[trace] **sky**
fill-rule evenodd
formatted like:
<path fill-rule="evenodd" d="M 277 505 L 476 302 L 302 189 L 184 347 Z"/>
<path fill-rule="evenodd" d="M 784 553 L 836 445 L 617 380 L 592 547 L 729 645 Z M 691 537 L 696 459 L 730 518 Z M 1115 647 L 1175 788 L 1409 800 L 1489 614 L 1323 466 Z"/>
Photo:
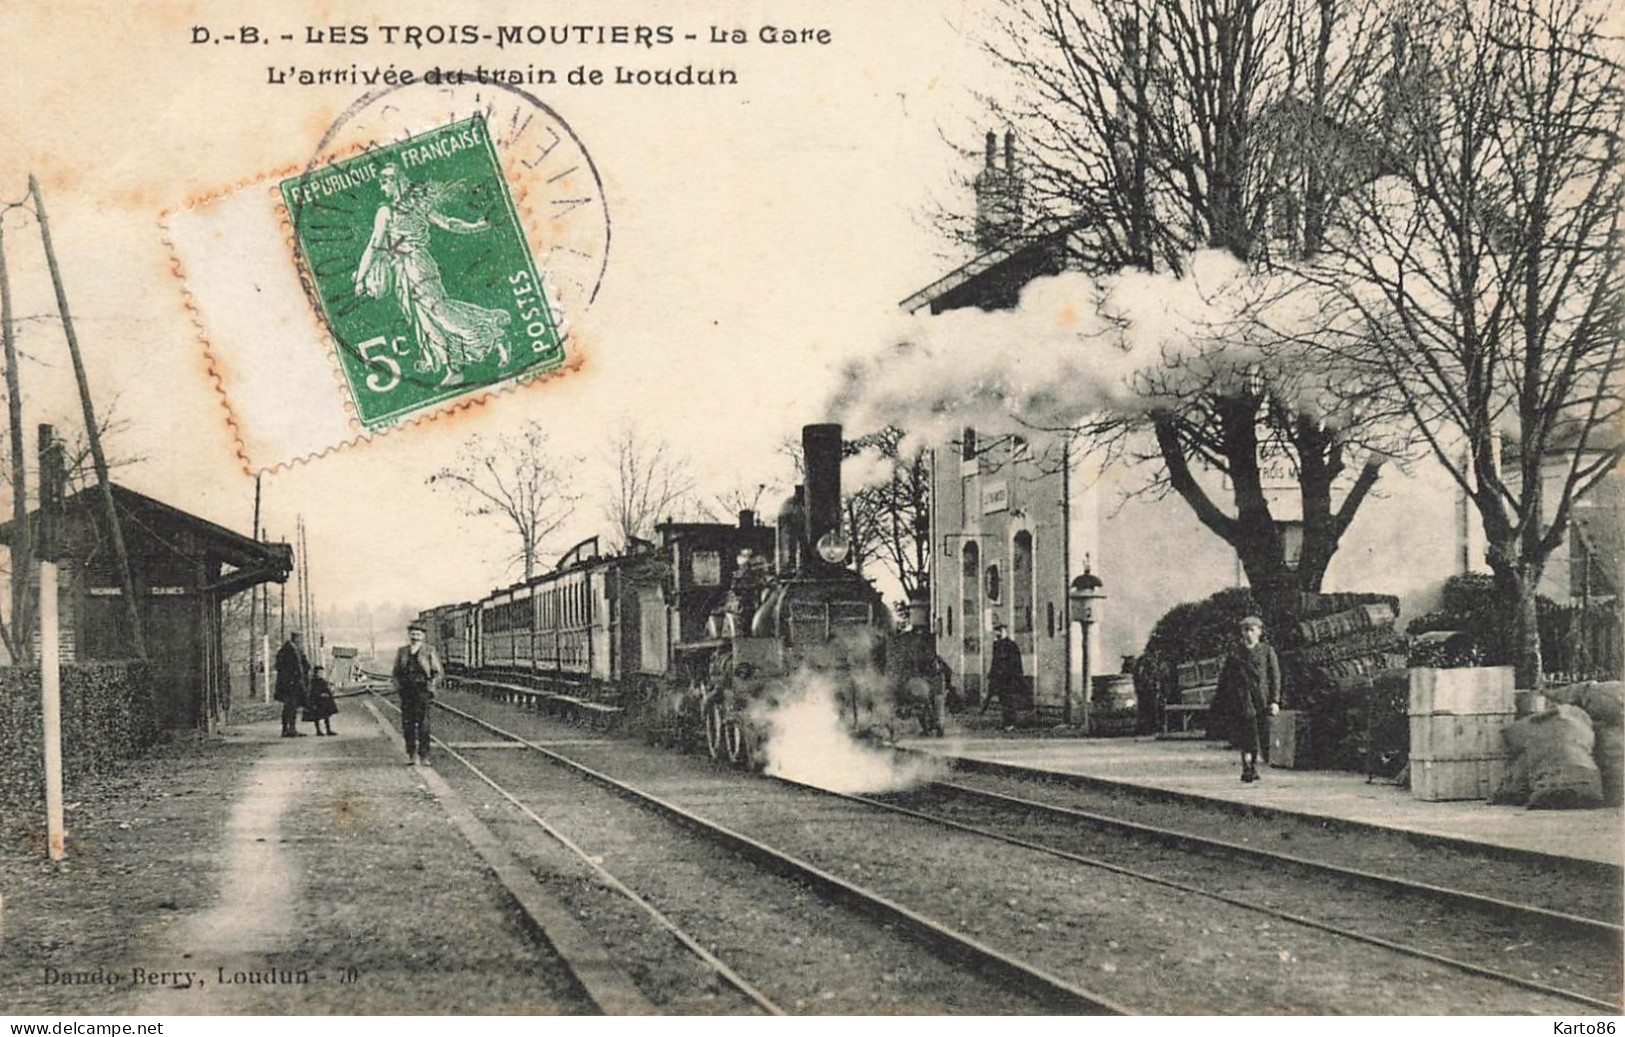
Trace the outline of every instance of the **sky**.
<path fill-rule="evenodd" d="M 112 450 L 146 459 L 117 473 L 120 482 L 240 531 L 250 529 L 255 485 L 239 461 L 186 304 L 187 281 L 173 270 L 158 224 L 166 210 L 305 161 L 321 132 L 365 87 L 268 85 L 266 66 L 381 68 L 457 64 L 733 67 L 741 84 L 728 88 L 538 87 L 534 91 L 573 125 L 602 174 L 613 234 L 604 282 L 591 308 L 568 314 L 585 362 L 580 372 L 507 395 L 446 421 L 413 427 L 264 476 L 264 524 L 273 538 L 288 537 L 304 516 L 317 601 L 336 607 L 379 601 L 423 606 L 478 596 L 507 580 L 501 527 L 461 516 L 454 500 L 425 484 L 471 434 L 497 435 L 533 418 L 547 425 L 561 454 L 581 456 L 571 488 L 592 498 L 607 487 L 606 440 L 628 418 L 691 458 L 702 489 L 711 493 L 791 481 L 777 443 L 821 418 L 847 359 L 873 351 L 896 328 L 897 302 L 951 268 L 950 248 L 930 225 L 933 204 L 956 199 L 956 180 L 974 171 L 954 148 L 979 146 L 976 101 L 984 60 L 956 25 L 966 8 L 929 2 L 635 4 L 578 2 L 554 4 L 392 4 L 386 17 L 361 4 L 170 3 L 121 6 L 114 26 L 104 5 L 22 2 L 0 9 L 0 39 L 15 41 L 0 77 L 0 203 L 22 199 L 30 172 L 40 181 L 95 399 L 129 421 Z M 0 221 L 18 316 L 26 423 L 79 424 L 72 376 L 32 215 L 13 208 Z M 498 24 L 670 24 L 701 39 L 661 49 L 568 46 L 499 51 L 490 45 L 418 49 L 380 44 L 380 25 Z M 199 25 L 219 36 L 242 24 L 299 35 L 340 24 L 370 27 L 366 46 L 192 44 Z M 828 45 L 708 44 L 712 25 L 758 34 L 762 26 L 828 28 Z M 553 549 L 605 529 L 590 498 Z"/>

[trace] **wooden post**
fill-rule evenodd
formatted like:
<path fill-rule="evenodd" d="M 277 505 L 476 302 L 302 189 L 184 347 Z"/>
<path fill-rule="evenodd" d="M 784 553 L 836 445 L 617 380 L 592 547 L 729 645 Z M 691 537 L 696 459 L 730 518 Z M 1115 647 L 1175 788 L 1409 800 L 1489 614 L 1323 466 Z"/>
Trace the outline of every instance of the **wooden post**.
<path fill-rule="evenodd" d="M 248 662 L 249 700 L 255 699 L 259 684 L 255 654 L 259 641 L 256 631 L 259 596 L 262 591 L 261 585 L 257 584 L 250 587 L 250 598 L 248 610 Z M 258 541 L 260 527 L 262 474 L 256 473 L 252 533 Z M 269 690 L 266 688 L 264 701 L 269 701 Z"/>
<path fill-rule="evenodd" d="M 269 653 L 269 635 L 270 621 L 269 587 L 263 585 L 259 588 L 261 593 L 260 602 L 262 623 L 260 639 L 261 651 L 260 661 L 264 702 L 270 702 L 272 694 L 271 679 L 271 661 Z M 267 542 L 266 530 L 261 525 L 258 529 L 258 538 L 260 542 Z"/>
<path fill-rule="evenodd" d="M 12 543 L 12 616 L 11 629 L 14 633 L 13 659 L 27 663 L 31 651 L 30 578 L 33 572 L 33 550 L 28 518 L 26 467 L 22 402 L 9 278 L 3 251 L 3 235 L 0 235 L 0 337 L 3 341 L 6 369 L 12 473 L 14 532 Z"/>
<path fill-rule="evenodd" d="M 85 370 L 52 241 L 46 213 L 35 176 L 29 175 L 29 191 L 34 200 L 36 216 L 61 318 L 77 381 L 87 435 L 120 570 L 123 594 L 129 613 L 133 645 L 137 657 L 144 660 L 148 657 L 128 554 L 112 493 L 107 462 L 102 446 Z"/>
<path fill-rule="evenodd" d="M 57 568 L 54 562 L 42 560 L 39 565 L 40 657 L 48 843 L 49 856 L 53 860 L 62 860 L 65 854 L 63 806 L 59 637 L 57 595 Z"/>

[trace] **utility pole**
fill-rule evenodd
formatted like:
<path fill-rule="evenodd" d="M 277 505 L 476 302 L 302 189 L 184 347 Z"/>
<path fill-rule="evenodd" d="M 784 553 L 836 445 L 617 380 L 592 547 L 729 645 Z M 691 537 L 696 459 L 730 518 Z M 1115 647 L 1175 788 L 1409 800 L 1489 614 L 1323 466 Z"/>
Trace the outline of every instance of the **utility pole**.
<path fill-rule="evenodd" d="M 77 381 L 87 435 L 121 576 L 123 593 L 129 613 L 133 645 L 137 657 L 144 660 L 148 657 L 128 554 L 112 491 L 106 458 L 102 446 L 83 361 L 49 230 L 47 216 L 36 178 L 30 173 L 28 181 L 57 302 Z"/>
<path fill-rule="evenodd" d="M 260 649 L 260 662 L 263 694 L 265 703 L 271 701 L 271 661 L 269 651 L 269 587 L 263 585 L 259 587 L 260 595 L 261 622 Z M 263 526 L 257 527 L 259 542 L 267 542 L 266 532 Z"/>
<path fill-rule="evenodd" d="M 250 587 L 250 599 L 248 611 L 248 662 L 249 700 L 256 698 L 259 684 L 256 665 L 257 647 L 256 628 L 258 600 L 260 586 L 256 584 Z M 261 475 L 256 472 L 253 518 L 251 530 L 257 540 L 260 523 L 261 497 L 262 486 Z"/>
<path fill-rule="evenodd" d="M 0 339 L 3 339 L 9 414 L 14 516 L 11 629 L 13 635 L 8 646 L 15 663 L 27 663 L 31 656 L 33 626 L 30 613 L 30 583 L 33 576 L 33 550 L 28 518 L 26 467 L 21 389 L 15 340 L 9 275 L 5 262 L 2 230 L 0 230 Z"/>

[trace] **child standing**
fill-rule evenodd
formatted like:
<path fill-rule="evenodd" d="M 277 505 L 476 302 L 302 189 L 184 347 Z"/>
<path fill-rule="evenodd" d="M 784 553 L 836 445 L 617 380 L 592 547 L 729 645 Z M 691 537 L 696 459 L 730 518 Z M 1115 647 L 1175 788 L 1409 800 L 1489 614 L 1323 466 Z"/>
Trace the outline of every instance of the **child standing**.
<path fill-rule="evenodd" d="M 313 669 L 310 684 L 308 703 L 304 710 L 304 719 L 314 723 L 317 735 L 334 735 L 331 725 L 330 717 L 338 711 L 334 694 L 324 675 L 324 667 L 318 666 Z M 326 730 L 322 731 L 325 723 Z"/>

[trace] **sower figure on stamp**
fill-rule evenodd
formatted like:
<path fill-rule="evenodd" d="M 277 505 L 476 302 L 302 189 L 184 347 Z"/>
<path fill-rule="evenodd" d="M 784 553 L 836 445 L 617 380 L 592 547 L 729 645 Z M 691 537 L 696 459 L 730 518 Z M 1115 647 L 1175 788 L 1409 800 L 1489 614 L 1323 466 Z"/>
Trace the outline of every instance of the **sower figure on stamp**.
<path fill-rule="evenodd" d="M 276 678 L 274 698 L 282 704 L 281 725 L 281 737 L 295 737 L 301 734 L 296 728 L 300 708 L 305 702 L 309 687 L 310 663 L 305 653 L 300 631 L 292 631 L 279 651 L 275 660 Z"/>
<path fill-rule="evenodd" d="M 983 702 L 981 713 L 985 714 L 987 707 L 995 696 L 1000 702 L 1004 729 L 1009 732 L 1015 729 L 1018 711 L 1025 693 L 1024 671 L 1019 647 L 1008 637 L 1006 625 L 1001 622 L 994 625 L 994 637 L 987 681 L 987 697 Z"/>
<path fill-rule="evenodd" d="M 1264 623 L 1258 616 L 1249 616 L 1241 621 L 1240 632 L 1241 642 L 1226 658 L 1221 671 L 1215 701 L 1223 701 L 1231 715 L 1227 718 L 1236 743 L 1242 754 L 1242 782 L 1259 781 L 1257 762 L 1261 755 L 1267 763 L 1270 719 L 1279 709 L 1282 685 L 1280 663 L 1273 648 L 1261 641 Z"/>
<path fill-rule="evenodd" d="M 507 312 L 448 297 L 439 266 L 431 252 L 430 225 L 462 236 L 490 229 L 486 221 L 471 222 L 449 216 L 439 210 L 458 185 L 411 181 L 394 162 L 381 169 L 377 178 L 385 198 L 376 215 L 373 232 L 361 256 L 353 281 L 356 296 L 378 298 L 391 294 L 412 328 L 421 352 L 413 368 L 420 373 L 445 371 L 442 386 L 462 381 L 464 366 L 481 361 L 494 350 L 504 365 L 510 357 L 503 338 L 512 316 Z"/>
<path fill-rule="evenodd" d="M 408 755 L 408 765 L 430 765 L 429 751 L 431 742 L 429 712 L 434 693 L 444 672 L 436 651 L 426 643 L 426 627 L 414 622 L 408 626 L 409 643 L 398 650 L 392 672 L 393 681 L 400 700 L 403 733 Z"/>

